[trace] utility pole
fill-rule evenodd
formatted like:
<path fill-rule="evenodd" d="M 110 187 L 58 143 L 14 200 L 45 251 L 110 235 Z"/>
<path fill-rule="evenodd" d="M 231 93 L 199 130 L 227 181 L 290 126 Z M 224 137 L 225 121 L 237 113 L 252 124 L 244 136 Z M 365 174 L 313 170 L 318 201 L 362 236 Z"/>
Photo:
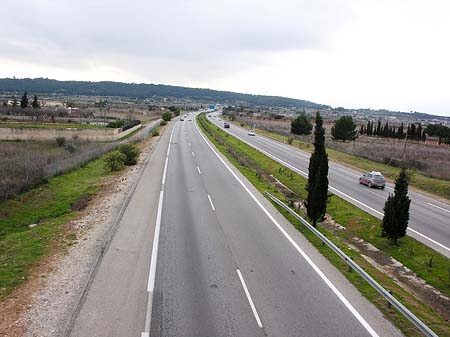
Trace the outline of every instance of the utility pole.
<path fill-rule="evenodd" d="M 408 124 L 406 129 L 404 142 L 402 158 L 402 164 L 405 160 L 406 150 L 407 140 L 408 136 L 409 124 Z"/>

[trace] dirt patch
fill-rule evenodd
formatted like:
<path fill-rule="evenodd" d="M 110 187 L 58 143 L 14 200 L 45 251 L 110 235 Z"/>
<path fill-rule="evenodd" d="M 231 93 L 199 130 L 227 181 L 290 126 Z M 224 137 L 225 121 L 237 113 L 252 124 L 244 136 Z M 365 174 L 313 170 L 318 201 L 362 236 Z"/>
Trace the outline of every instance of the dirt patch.
<path fill-rule="evenodd" d="M 59 336 L 78 301 L 81 290 L 89 273 L 90 267 L 95 261 L 104 239 L 115 219 L 121 206 L 132 186 L 146 157 L 150 154 L 157 138 L 149 138 L 140 144 L 141 154 L 138 164 L 128 168 L 119 174 L 106 177 L 101 183 L 101 187 L 98 193 L 93 196 L 80 199 L 71 209 L 77 210 L 77 217 L 65 225 L 62 233 L 53 243 L 46 258 L 33 270 L 27 280 L 6 299 L 0 303 L 0 337 L 17 337 L 21 336 L 38 337 Z"/>

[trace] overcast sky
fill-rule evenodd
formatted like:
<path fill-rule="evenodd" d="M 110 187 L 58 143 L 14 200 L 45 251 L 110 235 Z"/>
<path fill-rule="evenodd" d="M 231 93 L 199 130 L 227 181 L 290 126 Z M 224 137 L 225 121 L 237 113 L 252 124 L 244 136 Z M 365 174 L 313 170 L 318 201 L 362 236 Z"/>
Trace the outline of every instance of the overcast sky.
<path fill-rule="evenodd" d="M 63 80 L 108 80 L 130 82 L 161 83 L 260 94 L 277 95 L 309 100 L 334 106 L 376 108 L 406 111 L 417 111 L 450 116 L 450 0 L 177 0 L 1 0 L 0 77 L 45 77 Z"/>

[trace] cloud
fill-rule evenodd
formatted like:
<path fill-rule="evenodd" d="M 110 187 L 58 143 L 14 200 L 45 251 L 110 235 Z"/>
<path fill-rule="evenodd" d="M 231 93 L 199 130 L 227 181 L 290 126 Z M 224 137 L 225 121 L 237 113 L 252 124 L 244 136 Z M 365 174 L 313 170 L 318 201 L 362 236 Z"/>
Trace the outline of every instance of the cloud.
<path fill-rule="evenodd" d="M 133 72 L 143 72 L 149 75 L 165 68 L 165 72 L 181 71 L 181 76 L 190 77 L 192 71 L 206 73 L 210 76 L 220 76 L 242 67 L 258 64 L 267 52 L 278 50 L 300 50 L 326 47 L 335 31 L 340 27 L 349 13 L 348 9 L 330 0 L 309 1 L 301 0 L 293 1 L 283 0 L 275 2 L 265 0 L 242 1 L 236 0 L 222 1 L 200 0 L 145 1 L 101 0 L 30 0 L 26 1 L 7 0 L 3 7 L 5 13 L 15 13 L 3 17 L 5 30 L 0 35 L 0 52 L 2 56 L 44 65 L 86 67 L 101 60 L 105 63 L 126 68 Z"/>

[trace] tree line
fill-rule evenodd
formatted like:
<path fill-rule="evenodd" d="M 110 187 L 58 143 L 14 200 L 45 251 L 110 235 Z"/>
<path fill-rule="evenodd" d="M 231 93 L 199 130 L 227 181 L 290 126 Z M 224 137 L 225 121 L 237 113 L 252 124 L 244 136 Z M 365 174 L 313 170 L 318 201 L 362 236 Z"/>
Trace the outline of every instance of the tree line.
<path fill-rule="evenodd" d="M 207 102 L 213 102 L 225 104 L 234 104 L 238 102 L 260 106 L 271 106 L 303 108 L 325 109 L 330 106 L 303 100 L 277 96 L 256 95 L 217 90 L 155 84 L 114 82 L 108 81 L 97 82 L 79 81 L 60 81 L 42 78 L 30 79 L 15 79 L 5 78 L 0 80 L 0 91 L 7 92 L 23 92 L 27 90 L 41 94 L 52 94 L 54 93 L 68 95 L 107 96 L 114 96 L 136 98 L 169 97 L 179 99 L 186 99 Z"/>
<path fill-rule="evenodd" d="M 380 137 L 389 138 L 404 139 L 407 135 L 409 140 L 410 139 L 421 141 L 426 141 L 426 131 L 419 122 L 417 127 L 415 123 L 410 124 L 405 128 L 403 123 L 398 127 L 390 126 L 387 120 L 383 126 L 380 119 L 377 124 L 373 121 L 368 121 L 367 126 L 361 125 L 360 127 L 359 134 L 363 135 L 372 136 L 376 136 Z"/>

